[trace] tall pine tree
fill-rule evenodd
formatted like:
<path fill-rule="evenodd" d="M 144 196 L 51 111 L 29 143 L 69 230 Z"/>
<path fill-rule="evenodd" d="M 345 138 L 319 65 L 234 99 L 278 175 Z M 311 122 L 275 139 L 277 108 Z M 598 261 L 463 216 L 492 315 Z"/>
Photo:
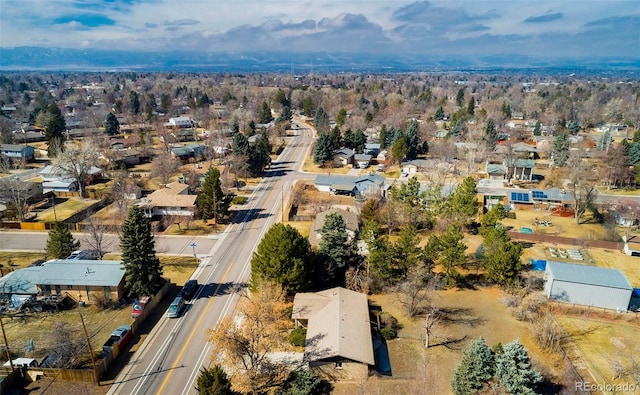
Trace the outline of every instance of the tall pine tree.
<path fill-rule="evenodd" d="M 125 289 L 129 296 L 153 295 L 161 288 L 164 283 L 162 276 L 162 268 L 158 259 L 155 254 L 155 243 L 154 238 L 151 232 L 151 225 L 143 209 L 137 206 L 133 206 L 129 211 L 128 215 L 122 226 L 121 230 L 120 245 L 122 253 L 122 257 L 125 273 L 124 277 L 125 281 Z"/>
<path fill-rule="evenodd" d="M 212 218 L 217 223 L 218 219 L 229 214 L 229 209 L 233 196 L 224 194 L 221 187 L 220 174 L 219 170 L 212 166 L 205 175 L 201 190 L 196 199 L 195 203 L 204 222 Z"/>
<path fill-rule="evenodd" d="M 46 244 L 46 249 L 47 255 L 59 259 L 63 259 L 69 256 L 72 252 L 80 247 L 80 242 L 75 240 L 65 224 L 59 221 L 54 223 L 54 227 L 49 232 L 49 237 Z"/>

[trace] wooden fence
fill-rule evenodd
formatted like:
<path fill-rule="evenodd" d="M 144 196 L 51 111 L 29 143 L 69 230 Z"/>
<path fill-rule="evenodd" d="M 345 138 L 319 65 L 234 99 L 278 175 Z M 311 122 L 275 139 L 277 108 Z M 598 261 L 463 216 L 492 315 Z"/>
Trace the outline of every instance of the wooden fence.
<path fill-rule="evenodd" d="M 625 245 L 620 242 L 601 240 L 588 240 L 576 238 L 558 236 L 536 233 L 538 234 L 528 234 L 515 231 L 509 231 L 508 233 L 512 240 L 530 242 L 540 242 L 553 244 L 572 245 L 582 247 L 587 247 L 602 248 L 621 251 Z"/>

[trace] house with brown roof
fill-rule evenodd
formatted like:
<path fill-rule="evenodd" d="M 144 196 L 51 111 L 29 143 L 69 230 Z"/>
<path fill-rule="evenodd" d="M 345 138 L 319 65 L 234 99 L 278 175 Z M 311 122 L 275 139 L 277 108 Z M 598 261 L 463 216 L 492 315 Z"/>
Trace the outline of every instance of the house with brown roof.
<path fill-rule="evenodd" d="M 176 216 L 186 216 L 191 217 L 195 215 L 195 201 L 198 195 L 189 195 L 189 185 L 177 182 L 173 182 L 141 199 L 136 205 L 142 207 L 149 218 L 156 216 L 165 216 L 169 215 Z"/>
<path fill-rule="evenodd" d="M 309 363 L 309 367 L 319 375 L 331 380 L 362 379 L 367 378 L 369 367 L 375 365 L 367 296 L 363 294 L 340 287 L 313 293 L 299 293 L 295 295 L 292 316 L 298 325 L 306 327 L 307 331 L 304 354 L 305 361 Z"/>
<path fill-rule="evenodd" d="M 318 246 L 322 236 L 321 231 L 327 216 L 330 214 L 337 213 L 343 218 L 346 226 L 346 231 L 350 240 L 353 239 L 359 230 L 358 215 L 354 212 L 335 207 L 317 214 L 309 234 L 309 242 L 311 246 Z"/>

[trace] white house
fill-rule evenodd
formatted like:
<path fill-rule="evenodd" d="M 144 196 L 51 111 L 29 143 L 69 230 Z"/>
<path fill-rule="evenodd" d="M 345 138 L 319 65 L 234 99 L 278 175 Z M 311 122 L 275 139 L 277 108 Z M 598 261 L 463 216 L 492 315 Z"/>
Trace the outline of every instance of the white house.
<path fill-rule="evenodd" d="M 164 125 L 168 127 L 178 128 L 193 127 L 194 123 L 192 119 L 188 117 L 173 117 L 169 119 L 169 121 Z"/>

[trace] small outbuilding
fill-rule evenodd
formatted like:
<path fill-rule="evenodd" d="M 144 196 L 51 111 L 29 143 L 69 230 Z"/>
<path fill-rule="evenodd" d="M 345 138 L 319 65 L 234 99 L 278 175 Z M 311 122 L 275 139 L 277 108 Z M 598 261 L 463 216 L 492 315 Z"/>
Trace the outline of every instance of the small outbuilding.
<path fill-rule="evenodd" d="M 620 311 L 628 311 L 633 289 L 628 280 L 620 270 L 575 264 L 548 261 L 546 266 L 544 292 L 549 299 L 556 301 L 615 310 Z"/>

